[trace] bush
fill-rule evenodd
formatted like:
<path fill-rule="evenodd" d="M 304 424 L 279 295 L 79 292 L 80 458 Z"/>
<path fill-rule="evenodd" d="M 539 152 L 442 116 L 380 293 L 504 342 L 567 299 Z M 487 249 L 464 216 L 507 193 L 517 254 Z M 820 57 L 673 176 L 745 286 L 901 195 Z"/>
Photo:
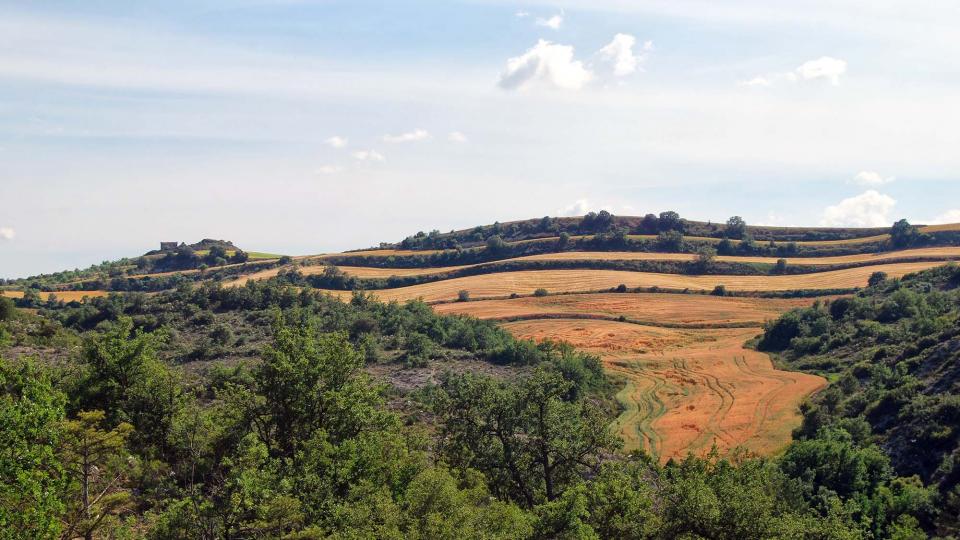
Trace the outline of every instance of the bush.
<path fill-rule="evenodd" d="M 459 290 L 457 296 L 457 301 L 460 302 L 465 302 L 469 301 L 470 297 L 470 294 L 468 290 Z"/>
<path fill-rule="evenodd" d="M 9 320 L 13 318 L 15 314 L 15 304 L 12 299 L 0 296 L 0 321 L 5 321 Z"/>
<path fill-rule="evenodd" d="M 872 273 L 868 280 L 868 286 L 873 287 L 878 285 L 882 283 L 888 279 L 888 274 L 882 271 L 878 271 Z"/>
<path fill-rule="evenodd" d="M 724 285 L 722 284 L 717 284 L 711 293 L 712 295 L 717 296 L 725 296 L 726 294 L 726 290 Z"/>
<path fill-rule="evenodd" d="M 788 263 L 787 263 L 786 259 L 781 258 L 778 259 L 774 268 L 774 273 L 781 274 L 785 273 L 787 268 Z"/>
<path fill-rule="evenodd" d="M 626 285 L 624 284 L 620 284 L 616 287 L 615 292 L 621 293 L 625 293 L 628 289 Z"/>
<path fill-rule="evenodd" d="M 533 295 L 536 297 L 543 297 L 548 295 L 548 293 L 547 289 L 543 288 L 538 288 L 534 291 Z"/>

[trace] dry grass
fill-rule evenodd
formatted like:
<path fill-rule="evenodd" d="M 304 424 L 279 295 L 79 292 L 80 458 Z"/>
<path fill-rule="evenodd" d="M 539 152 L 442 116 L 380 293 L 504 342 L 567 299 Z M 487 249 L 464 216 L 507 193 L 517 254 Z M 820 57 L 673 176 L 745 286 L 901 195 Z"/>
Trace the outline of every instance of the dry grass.
<path fill-rule="evenodd" d="M 455 300 L 459 290 L 467 290 L 473 298 L 503 297 L 512 294 L 529 295 L 539 288 L 544 288 L 551 292 L 588 292 L 614 288 L 621 284 L 631 287 L 657 287 L 671 289 L 711 290 L 722 283 L 730 291 L 772 291 L 852 288 L 865 286 L 870 275 L 876 271 L 884 271 L 891 277 L 899 277 L 943 264 L 938 262 L 921 262 L 879 265 L 810 274 L 767 276 L 698 276 L 605 270 L 546 270 L 509 272 L 465 277 L 398 288 L 373 291 L 376 296 L 385 301 L 397 300 L 402 301 L 420 298 L 427 302 Z M 327 291 L 337 296 L 349 297 L 349 291 Z"/>
<path fill-rule="evenodd" d="M 109 291 L 95 290 L 93 291 L 68 291 L 46 292 L 40 292 L 39 294 L 42 300 L 47 301 L 52 294 L 56 299 L 68 302 L 71 301 L 80 301 L 87 297 L 91 298 L 107 296 Z M 7 290 L 0 292 L 0 296 L 5 296 L 11 298 L 22 298 L 24 294 L 23 291 L 14 291 Z"/>
<path fill-rule="evenodd" d="M 785 258 L 788 264 L 822 266 L 843 264 L 870 263 L 877 264 L 892 260 L 910 258 L 937 258 L 945 260 L 960 258 L 960 247 L 936 247 L 877 253 L 829 257 L 799 257 Z M 584 260 L 657 261 L 672 261 L 691 262 L 697 259 L 695 254 L 675 253 L 630 252 L 561 252 L 519 257 L 495 262 L 529 261 L 580 261 Z M 479 265 L 395 269 L 367 267 L 341 266 L 340 269 L 350 276 L 361 278 L 380 278 L 442 274 Z M 717 256 L 715 260 L 722 262 L 775 264 L 779 258 L 771 257 L 729 256 Z"/>
<path fill-rule="evenodd" d="M 954 223 L 952 224 L 944 224 L 925 226 L 920 228 L 921 232 L 932 232 L 955 231 L 960 231 L 960 223 Z"/>
<path fill-rule="evenodd" d="M 827 383 L 818 376 L 775 370 L 766 355 L 743 348 L 743 343 L 758 333 L 758 329 L 674 330 L 605 321 L 545 320 L 508 323 L 503 326 L 519 337 L 537 339 L 560 339 L 601 356 L 608 371 L 623 378 L 626 386 L 617 396 L 625 410 L 613 425 L 624 439 L 627 450 L 642 448 L 658 456 L 662 461 L 691 452 L 704 453 L 715 444 L 723 451 L 741 446 L 760 454 L 774 453 L 789 442 L 791 432 L 801 420 L 797 405 L 806 397 Z"/>
<path fill-rule="evenodd" d="M 808 299 L 793 299 L 707 296 L 657 293 L 625 294 L 615 293 L 580 294 L 450 303 L 435 305 L 434 310 L 443 314 L 464 314 L 484 319 L 531 318 L 547 316 L 576 315 L 623 316 L 635 320 L 672 324 L 758 324 L 777 317 L 790 309 L 809 306 L 814 300 Z"/>

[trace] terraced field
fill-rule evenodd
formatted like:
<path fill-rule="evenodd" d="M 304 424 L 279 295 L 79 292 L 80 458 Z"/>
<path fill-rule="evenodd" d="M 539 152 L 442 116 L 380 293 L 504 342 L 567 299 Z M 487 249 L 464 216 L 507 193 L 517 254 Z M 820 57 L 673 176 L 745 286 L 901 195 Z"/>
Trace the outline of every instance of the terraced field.
<path fill-rule="evenodd" d="M 788 257 L 783 259 L 790 265 L 825 266 L 849 264 L 881 264 L 888 261 L 919 259 L 951 260 L 960 259 L 960 247 L 934 247 L 888 252 L 829 257 Z M 559 252 L 519 257 L 496 262 L 531 261 L 588 261 L 592 260 L 623 261 L 641 260 L 646 261 L 669 261 L 692 262 L 698 257 L 694 254 L 681 253 L 632 252 Z M 339 267 L 345 274 L 359 278 L 385 278 L 396 276 L 440 275 L 462 269 L 492 264 L 491 262 L 482 264 L 438 267 L 410 268 L 389 268 L 346 266 Z M 775 257 L 717 256 L 715 260 L 721 262 L 766 264 L 775 265 L 779 259 Z M 317 273 L 309 270 L 314 267 L 307 266 L 301 270 L 305 273 Z"/>
<path fill-rule="evenodd" d="M 876 271 L 884 271 L 891 277 L 898 277 L 942 264 L 941 261 L 876 265 L 809 274 L 764 276 L 714 275 L 687 275 L 605 270 L 541 270 L 497 273 L 451 279 L 392 289 L 377 290 L 373 293 L 383 301 L 421 299 L 426 302 L 454 301 L 462 289 L 468 291 L 473 298 L 507 297 L 512 294 L 529 295 L 541 287 L 552 293 L 586 292 L 608 290 L 623 284 L 631 288 L 658 287 L 668 289 L 688 289 L 696 291 L 709 291 L 719 284 L 731 291 L 775 291 L 845 289 L 865 286 L 870 275 Z M 326 291 L 331 294 L 345 298 L 350 296 L 349 291 Z"/>
<path fill-rule="evenodd" d="M 621 316 L 647 324 L 679 326 L 688 325 L 752 325 L 775 318 L 789 309 L 807 306 L 812 302 L 808 299 L 757 298 L 749 297 L 724 297 L 659 293 L 628 294 L 616 293 L 599 293 L 595 294 L 577 294 L 495 300 L 485 300 L 439 304 L 433 307 L 438 313 L 452 313 L 469 315 L 483 319 L 529 319 L 583 315 L 615 318 Z"/>
<path fill-rule="evenodd" d="M 86 298 L 91 298 L 107 296 L 109 291 L 95 290 L 93 291 L 71 291 L 41 292 L 39 293 L 41 300 L 48 300 L 51 295 L 58 299 L 66 302 L 75 301 L 80 301 Z M 17 291 L 5 290 L 0 292 L 0 296 L 5 296 L 9 298 L 22 298 L 24 295 L 23 291 Z"/>
<path fill-rule="evenodd" d="M 820 377 L 774 369 L 767 355 L 745 348 L 742 344 L 760 332 L 759 328 L 730 329 L 678 330 L 607 321 L 562 320 L 539 320 L 505 323 L 504 327 L 522 338 L 564 340 L 580 348 L 600 355 L 607 370 L 625 381 L 624 387 L 616 396 L 624 408 L 614 426 L 624 440 L 627 450 L 643 449 L 663 459 L 708 451 L 715 444 L 722 452 L 738 446 L 759 454 L 774 453 L 789 442 L 791 432 L 801 421 L 796 409 L 804 398 L 827 383 Z"/>

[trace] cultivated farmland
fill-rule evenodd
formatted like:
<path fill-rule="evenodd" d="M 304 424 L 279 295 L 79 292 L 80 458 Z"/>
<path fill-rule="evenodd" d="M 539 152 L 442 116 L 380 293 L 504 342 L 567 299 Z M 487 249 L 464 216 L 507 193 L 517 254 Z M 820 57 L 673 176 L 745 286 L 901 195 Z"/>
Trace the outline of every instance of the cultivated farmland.
<path fill-rule="evenodd" d="M 485 300 L 439 304 L 434 307 L 437 312 L 464 314 L 484 319 L 518 319 L 573 316 L 580 315 L 615 318 L 621 316 L 648 324 L 689 325 L 756 325 L 770 319 L 774 319 L 787 310 L 807 306 L 812 302 L 808 299 L 733 297 L 655 293 L 632 294 L 612 293 L 576 294 L 496 300 Z"/>
<path fill-rule="evenodd" d="M 457 299 L 459 291 L 468 291 L 473 298 L 507 297 L 512 294 L 529 295 L 541 288 L 553 293 L 585 292 L 609 290 L 623 284 L 631 288 L 643 288 L 656 287 L 670 289 L 708 291 L 721 284 L 731 291 L 778 291 L 848 289 L 866 286 L 870 274 L 877 271 L 885 272 L 891 277 L 897 277 L 937 266 L 942 262 L 919 262 L 868 266 L 809 274 L 765 276 L 710 275 L 702 276 L 606 270 L 542 270 L 498 273 L 458 278 L 393 289 L 378 290 L 373 293 L 383 301 L 421 299 L 426 302 L 451 301 Z M 342 297 L 349 297 L 349 291 L 327 291 Z"/>
<path fill-rule="evenodd" d="M 561 320 L 508 322 L 503 326 L 522 338 L 565 340 L 583 349 L 600 355 L 608 371 L 624 380 L 624 388 L 616 395 L 624 410 L 615 423 L 627 450 L 644 449 L 664 460 L 692 453 L 704 453 L 715 445 L 723 451 L 740 446 L 762 455 L 774 452 L 789 442 L 791 430 L 799 424 L 798 405 L 807 395 L 827 384 L 822 377 L 774 369 L 767 355 L 745 348 L 742 344 L 760 332 L 759 328 L 730 329 L 678 330 L 607 321 Z"/>

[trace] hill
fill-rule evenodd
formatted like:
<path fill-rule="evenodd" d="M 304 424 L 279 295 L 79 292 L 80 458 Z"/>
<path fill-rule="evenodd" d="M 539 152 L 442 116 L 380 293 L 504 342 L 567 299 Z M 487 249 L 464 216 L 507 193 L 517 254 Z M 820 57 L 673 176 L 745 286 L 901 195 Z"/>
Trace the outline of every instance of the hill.
<path fill-rule="evenodd" d="M 797 435 L 803 438 L 815 437 L 818 431 L 841 425 L 862 439 L 877 443 L 886 451 L 899 475 L 915 475 L 936 485 L 945 494 L 952 493 L 954 504 L 960 501 L 960 325 L 960 269 L 954 264 L 896 280 L 882 280 L 856 295 L 789 312 L 774 323 L 769 324 L 760 343 L 761 349 L 777 352 L 784 366 L 830 377 L 836 383 L 816 397 L 804 413 L 804 421 Z M 951 510 L 960 515 L 960 505 Z"/>
<path fill-rule="evenodd" d="M 948 514 L 956 503 L 955 351 L 957 311 L 955 260 L 960 260 L 960 226 L 915 227 L 902 221 L 883 229 L 775 228 L 687 221 L 666 213 L 655 220 L 601 215 L 527 221 L 414 237 L 422 240 L 339 254 L 256 258 L 225 241 L 203 240 L 92 268 L 6 283 L 0 303 L 0 375 L 6 403 L 39 408 L 31 396 L 48 395 L 49 429 L 113 432 L 119 447 L 143 460 L 135 472 L 114 461 L 99 463 L 122 478 L 111 493 L 136 505 L 106 508 L 107 525 L 120 536 L 125 518 L 158 538 L 287 534 L 442 537 L 434 527 L 497 532 L 503 538 L 566 537 L 583 530 L 602 537 L 672 538 L 684 535 L 770 537 L 882 537 L 957 533 Z M 78 484 L 66 474 L 59 501 L 75 512 Z M 688 500 L 713 501 L 691 509 Z"/>

